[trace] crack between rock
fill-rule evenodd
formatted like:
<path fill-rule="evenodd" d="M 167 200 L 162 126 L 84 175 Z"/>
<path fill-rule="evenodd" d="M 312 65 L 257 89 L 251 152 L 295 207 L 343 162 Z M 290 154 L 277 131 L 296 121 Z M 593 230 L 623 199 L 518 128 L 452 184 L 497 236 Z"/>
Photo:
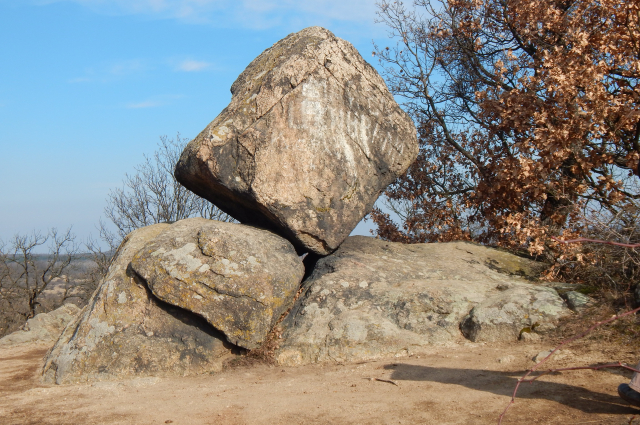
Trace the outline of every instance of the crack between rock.
<path fill-rule="evenodd" d="M 229 296 L 233 298 L 239 299 L 240 298 L 246 298 L 265 307 L 268 307 L 267 304 L 259 300 L 247 295 L 242 294 L 238 294 L 220 289 L 216 287 L 217 288 L 211 288 L 213 291 L 221 295 L 224 295 Z"/>
<path fill-rule="evenodd" d="M 348 64 L 352 67 L 358 71 L 366 81 L 370 83 L 383 97 L 386 97 L 386 93 L 378 87 L 378 85 L 371 81 L 365 74 L 365 73 L 360 70 L 355 66 L 351 64 Z M 349 57 L 349 55 L 344 50 L 340 44 L 336 44 L 345 57 Z M 365 63 L 366 65 L 366 61 L 362 57 L 360 54 L 360 56 Z"/>
<path fill-rule="evenodd" d="M 320 243 L 325 251 L 330 252 L 332 251 L 329 247 L 327 243 L 323 240 L 316 236 L 308 232 L 304 231 L 300 231 L 301 234 L 304 234 L 310 237 Z"/>
<path fill-rule="evenodd" d="M 370 157 L 367 154 L 363 148 L 356 140 L 352 138 L 350 134 L 347 134 L 347 137 L 358 147 L 365 157 L 370 162 L 372 162 Z M 376 125 L 378 124 L 377 122 Z"/>
<path fill-rule="evenodd" d="M 196 282 L 210 289 L 218 294 L 228 296 L 234 298 L 246 298 L 252 301 L 265 307 L 269 307 L 265 303 L 259 300 L 247 295 L 234 293 L 232 292 L 226 291 L 217 287 L 213 287 L 207 284 L 200 279 Z M 203 247 L 200 241 L 201 234 L 198 231 L 197 238 L 198 243 L 197 245 L 199 250 L 202 255 L 208 258 L 219 258 L 219 256 L 212 256 L 208 255 L 203 252 Z M 216 275 L 229 279 L 229 277 L 210 268 L 209 267 L 209 271 Z M 188 287 L 192 284 L 174 276 L 173 278 L 183 283 Z"/>
<path fill-rule="evenodd" d="M 357 71 L 357 73 L 361 75 L 370 85 L 384 97 L 386 97 L 384 92 L 378 88 L 377 84 L 374 83 L 366 77 L 364 73 L 354 66 L 349 63 L 348 65 Z M 341 82 L 325 64 L 326 60 L 325 59 L 325 63 L 318 62 L 319 66 L 321 66 L 339 83 Z M 380 109 L 380 114 L 384 116 L 384 110 Z M 345 56 L 347 56 L 346 52 L 340 48 L 340 49 Z M 342 84 L 339 85 L 344 87 Z M 329 62 L 331 62 L 330 60 L 329 58 Z"/>
<path fill-rule="evenodd" d="M 386 94 L 381 90 L 371 81 L 356 67 L 350 64 L 348 64 L 352 67 L 373 87 L 380 93 L 384 96 Z M 323 64 L 319 64 L 319 66 L 323 66 L 332 77 L 340 84 L 340 81 L 331 71 L 327 66 Z M 400 155 L 402 155 L 400 148 L 394 144 L 392 144 L 392 148 Z M 371 162 L 371 159 L 365 154 L 363 149 L 358 143 L 354 141 L 354 142 L 360 149 L 368 160 Z M 376 125 L 382 125 L 382 123 L 377 120 L 374 120 Z M 380 168 L 376 166 L 383 175 L 387 173 L 382 172 Z M 384 111 L 380 110 L 381 115 L 384 115 Z M 342 52 L 346 55 L 346 53 L 340 48 Z M 353 141 L 354 138 L 348 137 Z"/>
<path fill-rule="evenodd" d="M 223 295 L 229 296 L 233 298 L 246 298 L 265 307 L 268 307 L 265 303 L 257 299 L 251 297 L 247 295 L 234 293 L 221 289 L 217 287 L 213 287 L 207 284 L 201 280 L 199 280 L 198 283 L 202 284 L 218 294 Z M 217 271 L 210 267 L 208 271 L 218 276 L 220 276 L 226 279 L 230 279 L 231 277 Z M 201 252 L 205 257 L 218 259 L 219 255 L 214 257 L 207 255 L 203 252 L 202 248 L 199 242 L 198 246 Z M 198 235 L 198 243 L 199 241 L 200 235 Z"/>

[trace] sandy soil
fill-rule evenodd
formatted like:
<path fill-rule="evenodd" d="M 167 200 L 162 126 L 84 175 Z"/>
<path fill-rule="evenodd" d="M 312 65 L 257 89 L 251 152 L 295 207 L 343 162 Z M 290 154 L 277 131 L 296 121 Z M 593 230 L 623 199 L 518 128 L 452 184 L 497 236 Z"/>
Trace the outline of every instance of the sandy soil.
<path fill-rule="evenodd" d="M 26 345 L 0 350 L 0 424 L 349 424 L 494 424 L 508 403 L 518 377 L 534 364 L 531 359 L 538 352 L 551 348 L 549 344 L 480 345 L 467 343 L 448 347 L 434 347 L 429 353 L 419 356 L 353 364 L 316 365 L 291 368 L 263 365 L 235 367 L 214 375 L 174 378 L 140 378 L 127 381 L 58 386 L 44 385 L 38 380 L 41 362 L 48 346 Z M 616 396 L 616 387 L 631 377 L 627 372 L 586 370 L 554 374 L 520 388 L 516 404 L 509 410 L 503 424 L 623 424 L 640 423 L 640 411 L 630 407 Z M 564 352 L 549 366 L 564 367 L 612 361 L 636 362 L 637 350 L 589 342 Z"/>

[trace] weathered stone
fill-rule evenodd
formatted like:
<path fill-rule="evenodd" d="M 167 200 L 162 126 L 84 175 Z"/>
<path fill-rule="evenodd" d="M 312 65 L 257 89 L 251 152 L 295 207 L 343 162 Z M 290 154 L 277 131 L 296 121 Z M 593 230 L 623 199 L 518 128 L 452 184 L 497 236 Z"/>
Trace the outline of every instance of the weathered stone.
<path fill-rule="evenodd" d="M 528 332 L 525 328 L 525 330 L 521 332 L 519 339 L 521 341 L 529 343 L 533 343 L 541 341 L 541 335 L 530 330 Z"/>
<path fill-rule="evenodd" d="M 568 307 L 572 310 L 576 312 L 580 312 L 587 308 L 592 303 L 592 299 L 588 296 L 579 292 L 575 291 L 568 291 L 562 296 L 566 301 Z"/>
<path fill-rule="evenodd" d="M 43 374 L 45 381 L 58 384 L 149 376 L 185 375 L 211 372 L 220 370 L 224 359 L 231 354 L 234 347 L 224 341 L 224 336 L 194 314 L 166 304 L 153 297 L 143 281 L 129 266 L 132 257 L 147 243 L 170 226 L 166 224 L 158 224 L 133 231 L 128 235 L 118 251 L 109 271 L 90 301 L 77 318 L 68 325 L 54 346 L 46 356 Z"/>
<path fill-rule="evenodd" d="M 81 309 L 73 304 L 66 304 L 48 313 L 41 313 L 28 320 L 21 329 L 6 336 L 0 339 L 0 347 L 10 346 L 25 343 L 37 342 L 40 343 L 52 343 L 56 341 L 67 324 L 77 316 Z"/>
<path fill-rule="evenodd" d="M 498 250 L 463 242 L 407 245 L 387 242 L 368 237 L 348 237 L 335 253 L 318 261 L 313 273 L 304 283 L 304 291 L 283 323 L 283 341 L 275 356 L 280 364 L 291 365 L 330 361 L 354 361 L 417 353 L 429 346 L 463 340 L 459 325 L 473 307 L 489 298 L 523 288 L 538 288 L 518 276 L 536 268 L 534 262 Z M 508 270 L 513 274 L 503 273 Z"/>
<path fill-rule="evenodd" d="M 243 223 L 252 224 L 271 229 L 289 239 L 299 249 L 325 255 L 335 250 L 370 209 L 382 190 L 409 167 L 418 152 L 415 126 L 409 116 L 399 108 L 382 79 L 352 45 L 320 27 L 312 27 L 290 35 L 265 51 L 249 65 L 233 84 L 231 103 L 185 149 L 176 167 L 175 176 L 185 186 Z"/>
<path fill-rule="evenodd" d="M 567 350 L 558 350 L 553 353 L 553 356 L 549 358 L 549 361 L 554 360 L 561 360 L 571 356 L 571 352 Z M 532 359 L 535 363 L 539 363 L 550 355 L 554 350 L 545 350 L 547 351 L 542 351 L 535 355 Z"/>
<path fill-rule="evenodd" d="M 269 231 L 245 225 L 208 220 L 201 218 L 193 218 L 176 222 L 150 242 L 136 254 L 131 263 L 132 269 L 146 281 L 153 294 L 163 301 L 199 314 L 217 329 L 224 333 L 228 341 L 245 348 L 252 349 L 259 347 L 277 320 L 291 305 L 304 275 L 304 265 L 293 247 L 288 241 Z"/>
<path fill-rule="evenodd" d="M 522 332 L 545 332 L 555 327 L 559 319 L 570 314 L 563 301 L 554 289 L 542 286 L 529 285 L 510 288 L 500 294 L 488 298 L 473 308 L 460 326 L 464 335 L 473 342 L 517 341 Z"/>

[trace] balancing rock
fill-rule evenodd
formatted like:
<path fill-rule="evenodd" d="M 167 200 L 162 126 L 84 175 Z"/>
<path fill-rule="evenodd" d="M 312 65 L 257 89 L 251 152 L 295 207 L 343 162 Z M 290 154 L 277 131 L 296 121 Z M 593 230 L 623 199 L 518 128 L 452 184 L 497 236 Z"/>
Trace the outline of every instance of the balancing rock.
<path fill-rule="evenodd" d="M 242 223 L 257 225 L 272 230 L 290 240 L 300 252 L 312 251 L 323 256 L 333 252 L 370 210 L 382 190 L 404 172 L 417 156 L 418 148 L 415 127 L 411 119 L 397 104 L 380 76 L 359 54 L 352 45 L 320 27 L 310 27 L 287 37 L 266 50 L 249 65 L 231 87 L 232 101 L 185 149 L 175 169 L 175 175 L 179 182 L 198 195 L 207 199 Z"/>

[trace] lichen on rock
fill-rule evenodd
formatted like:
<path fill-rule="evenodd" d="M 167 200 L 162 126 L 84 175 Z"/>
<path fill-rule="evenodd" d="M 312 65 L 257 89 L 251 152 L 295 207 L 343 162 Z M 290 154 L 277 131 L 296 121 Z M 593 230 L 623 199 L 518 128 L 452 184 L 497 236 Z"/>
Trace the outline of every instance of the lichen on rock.
<path fill-rule="evenodd" d="M 127 236 L 118 250 L 106 276 L 89 302 L 76 319 L 69 323 L 45 358 L 42 376 L 45 382 L 62 384 L 92 381 L 111 380 L 134 377 L 179 375 L 205 373 L 219 371 L 225 358 L 237 348 L 225 342 L 224 336 L 195 314 L 162 302 L 153 296 L 142 279 L 129 266 L 131 259 L 146 243 L 168 228 L 168 224 L 157 224 L 136 230 Z"/>
<path fill-rule="evenodd" d="M 131 263 L 132 269 L 143 278 L 153 294 L 163 301 L 195 313 L 202 317 L 224 334 L 229 342 L 248 349 L 254 349 L 260 346 L 275 323 L 289 307 L 304 275 L 304 266 L 292 245 L 286 240 L 266 230 L 234 223 L 228 223 L 198 218 L 192 218 L 176 222 L 142 248 L 134 257 Z"/>
<path fill-rule="evenodd" d="M 232 84 L 232 102 L 186 147 L 175 169 L 175 176 L 184 186 L 210 201 L 241 222 L 268 228 L 287 238 L 302 252 L 310 251 L 324 256 L 334 251 L 372 207 L 383 189 L 406 170 L 417 156 L 418 148 L 415 127 L 412 120 L 397 104 L 380 76 L 360 55 L 352 45 L 320 27 L 311 27 L 288 36 L 258 56 Z"/>
<path fill-rule="evenodd" d="M 500 341 L 515 341 L 521 328 L 536 319 L 540 325 L 552 326 L 568 311 L 555 291 L 523 279 L 512 271 L 536 269 L 535 262 L 490 248 L 465 242 L 418 244 L 408 245 L 359 236 L 348 238 L 336 252 L 320 260 L 311 275 L 304 283 L 305 290 L 284 322 L 283 342 L 276 353 L 277 361 L 285 365 L 335 361 L 359 361 L 418 353 L 428 347 L 463 341 L 465 336 L 460 328 L 471 312 L 483 312 L 482 306 L 497 300 L 506 300 L 500 314 L 513 310 L 514 314 L 505 316 L 505 323 L 483 323 L 477 337 L 485 341 L 489 335 Z M 521 296 L 516 308 L 511 309 L 511 299 Z M 528 313 L 530 321 L 523 318 Z"/>

